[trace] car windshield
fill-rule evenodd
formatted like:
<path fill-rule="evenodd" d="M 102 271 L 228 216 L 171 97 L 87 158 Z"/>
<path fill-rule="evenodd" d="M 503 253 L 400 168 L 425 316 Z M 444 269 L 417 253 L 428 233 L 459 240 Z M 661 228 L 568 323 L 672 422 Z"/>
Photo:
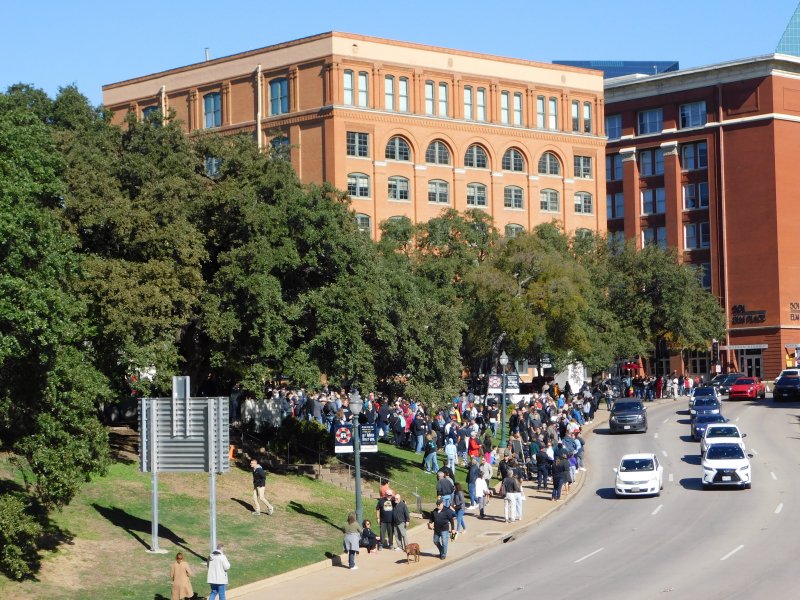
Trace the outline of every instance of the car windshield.
<path fill-rule="evenodd" d="M 707 449 L 706 458 L 712 460 L 740 459 L 744 458 L 744 453 L 739 445 L 721 444 L 716 445 L 712 445 Z"/>
<path fill-rule="evenodd" d="M 715 392 L 713 388 L 704 387 L 702 388 L 697 388 L 694 393 L 694 397 L 709 396 L 714 396 Z"/>
<path fill-rule="evenodd" d="M 623 459 L 620 466 L 620 471 L 654 471 L 654 464 L 652 458 L 638 458 L 636 459 Z"/>
<path fill-rule="evenodd" d="M 777 380 L 778 381 L 788 383 L 795 383 L 800 380 L 800 376 L 793 374 L 787 374 L 785 375 L 780 375 Z"/>
<path fill-rule="evenodd" d="M 734 383 L 734 385 L 751 385 L 755 384 L 755 380 L 752 378 L 738 378 Z"/>
<path fill-rule="evenodd" d="M 641 402 L 635 402 L 627 401 L 623 402 L 619 401 L 614 404 L 613 410 L 616 412 L 623 411 L 632 411 L 641 410 L 643 407 Z"/>
<path fill-rule="evenodd" d="M 718 383 L 722 382 L 728 376 L 724 375 L 716 375 L 710 382 L 711 384 Z"/>
<path fill-rule="evenodd" d="M 713 407 L 718 405 L 716 399 L 712 397 L 701 397 L 696 399 L 694 404 L 695 408 L 706 407 Z"/>
<path fill-rule="evenodd" d="M 707 435 L 709 437 L 739 437 L 739 430 L 735 427 L 713 427 L 708 430 Z"/>
<path fill-rule="evenodd" d="M 728 384 L 732 384 L 733 383 L 738 379 L 742 377 L 742 375 L 740 374 L 733 374 L 735 375 L 730 375 L 726 376 L 725 381 L 724 383 Z"/>
<path fill-rule="evenodd" d="M 720 415 L 713 414 L 715 415 L 698 415 L 696 419 L 696 424 L 702 424 L 715 423 L 722 422 L 725 418 Z"/>

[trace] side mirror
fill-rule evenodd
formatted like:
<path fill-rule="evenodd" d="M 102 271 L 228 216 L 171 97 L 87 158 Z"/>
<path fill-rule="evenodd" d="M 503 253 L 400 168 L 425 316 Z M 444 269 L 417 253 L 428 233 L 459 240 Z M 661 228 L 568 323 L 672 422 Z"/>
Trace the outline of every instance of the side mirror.
<path fill-rule="evenodd" d="M 745 433 L 743 433 L 741 437 L 743 438 L 748 436 L 747 435 L 746 433 Z"/>
<path fill-rule="evenodd" d="M 613 471 L 616 473 L 618 473 L 618 468 L 614 468 Z"/>

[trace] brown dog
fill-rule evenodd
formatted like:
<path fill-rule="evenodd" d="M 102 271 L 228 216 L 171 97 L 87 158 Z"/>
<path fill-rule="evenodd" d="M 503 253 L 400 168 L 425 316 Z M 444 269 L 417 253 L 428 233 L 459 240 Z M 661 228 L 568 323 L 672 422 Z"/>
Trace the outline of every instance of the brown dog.
<path fill-rule="evenodd" d="M 420 552 L 420 547 L 418 543 L 410 543 L 406 545 L 405 549 L 407 556 L 407 564 L 410 564 L 412 555 L 414 558 L 414 562 L 419 562 Z"/>

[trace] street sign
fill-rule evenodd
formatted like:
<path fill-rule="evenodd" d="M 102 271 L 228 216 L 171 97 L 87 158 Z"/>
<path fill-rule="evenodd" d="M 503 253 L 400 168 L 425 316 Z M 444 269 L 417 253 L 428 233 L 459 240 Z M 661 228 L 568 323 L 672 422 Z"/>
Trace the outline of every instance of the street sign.
<path fill-rule="evenodd" d="M 502 375 L 492 375 L 487 378 L 488 386 L 487 394 L 503 394 L 502 379 Z M 520 393 L 520 378 L 518 374 L 506 374 L 506 394 L 516 394 Z"/>
<path fill-rule="evenodd" d="M 336 454 L 341 453 L 354 453 L 352 427 L 351 423 L 336 425 L 333 433 L 334 437 L 334 449 Z M 374 424 L 362 424 L 359 426 L 360 436 L 360 452 L 378 452 L 377 438 Z"/>

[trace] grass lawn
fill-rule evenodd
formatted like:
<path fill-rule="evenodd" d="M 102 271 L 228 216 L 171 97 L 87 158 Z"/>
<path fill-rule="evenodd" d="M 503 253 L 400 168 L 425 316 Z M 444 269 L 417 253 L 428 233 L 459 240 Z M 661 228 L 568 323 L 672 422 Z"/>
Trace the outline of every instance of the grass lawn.
<path fill-rule="evenodd" d="M 159 474 L 159 546 L 169 554 L 153 555 L 144 552 L 150 546 L 150 474 L 140 472 L 134 455 L 123 453 L 106 476 L 87 483 L 69 506 L 52 516 L 54 522 L 72 538 L 54 551 L 45 551 L 37 581 L 13 582 L 0 577 L 0 593 L 13 598 L 76 600 L 100 598 L 111 599 L 162 600 L 170 597 L 169 568 L 177 551 L 183 552 L 195 574 L 192 580 L 196 592 L 204 596 L 209 592 L 202 563 L 209 551 L 208 475 L 202 474 Z M 274 515 L 254 517 L 251 513 L 252 482 L 250 472 L 237 469 L 217 477 L 217 508 L 218 540 L 225 542 L 231 564 L 230 587 L 242 585 L 325 559 L 327 554 L 341 554 L 342 542 L 341 528 L 354 503 L 352 492 L 303 476 L 269 474 L 266 496 L 275 507 Z M 421 455 L 382 443 L 378 454 L 364 455 L 363 468 L 390 478 L 395 489 L 405 494 L 410 508 L 415 506 L 411 492 L 419 489 L 426 506 L 435 500 L 435 478 L 420 468 Z M 6 458 L 0 458 L 0 480 L 18 480 L 18 475 Z M 364 499 L 364 517 L 374 516 L 374 500 Z M 456 479 L 463 482 L 466 474 L 461 468 Z"/>

